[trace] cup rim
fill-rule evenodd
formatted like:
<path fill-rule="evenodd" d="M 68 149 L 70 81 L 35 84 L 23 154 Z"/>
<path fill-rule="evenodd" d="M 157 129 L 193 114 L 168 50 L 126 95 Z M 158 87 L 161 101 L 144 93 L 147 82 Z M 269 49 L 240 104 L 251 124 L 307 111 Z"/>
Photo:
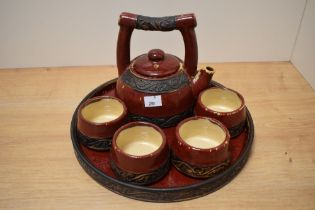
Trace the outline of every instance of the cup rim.
<path fill-rule="evenodd" d="M 120 99 L 116 97 L 112 96 L 96 96 L 98 97 L 93 97 L 87 100 L 81 104 L 78 110 L 79 116 L 81 120 L 88 124 L 95 126 L 109 125 L 114 124 L 122 120 L 127 114 L 127 108 L 124 102 Z M 101 100 L 104 99 L 112 99 L 118 101 L 123 107 L 123 111 L 121 115 L 117 118 L 113 120 L 107 122 L 103 122 L 99 123 L 90 121 L 84 118 L 82 114 L 82 109 L 88 105 L 94 102 L 96 102 Z"/>
<path fill-rule="evenodd" d="M 212 152 L 213 150 L 217 150 L 229 142 L 230 138 L 230 135 L 228 130 L 220 121 L 213 118 L 202 116 L 192 116 L 194 117 L 190 117 L 183 120 L 176 126 L 176 132 L 175 130 L 176 139 L 182 143 L 186 147 L 190 148 L 196 151 L 208 152 Z M 191 145 L 185 142 L 181 136 L 180 137 L 179 131 L 180 127 L 185 123 L 192 120 L 197 120 L 200 119 L 205 119 L 219 126 L 224 132 L 226 136 L 225 137 L 225 138 L 218 146 L 209 148 L 199 148 Z"/>
<path fill-rule="evenodd" d="M 205 89 L 200 93 L 198 97 L 197 102 L 202 108 L 203 109 L 207 111 L 211 112 L 217 115 L 232 115 L 239 112 L 243 109 L 245 108 L 245 102 L 244 98 L 240 93 L 235 90 L 229 88 L 223 87 L 210 87 Z M 204 93 L 210 89 L 218 89 L 227 90 L 235 93 L 240 98 L 241 102 L 241 106 L 234 110 L 229 112 L 222 112 L 214 110 L 210 108 L 209 108 L 202 103 L 201 98 Z"/>
<path fill-rule="evenodd" d="M 166 137 L 164 132 L 161 128 L 156 125 L 152 123 L 141 121 L 138 121 L 134 122 L 130 122 L 126 124 L 121 127 L 115 132 L 113 137 L 112 140 L 112 149 L 119 154 L 129 158 L 136 159 L 142 159 L 154 157 L 159 155 L 167 145 L 166 144 Z M 156 150 L 151 153 L 144 155 L 132 155 L 125 152 L 121 149 L 118 146 L 116 140 L 117 142 L 117 138 L 120 132 L 128 128 L 134 127 L 137 126 L 145 126 L 154 128 L 157 131 L 161 134 L 162 138 L 162 142 L 160 146 Z"/>

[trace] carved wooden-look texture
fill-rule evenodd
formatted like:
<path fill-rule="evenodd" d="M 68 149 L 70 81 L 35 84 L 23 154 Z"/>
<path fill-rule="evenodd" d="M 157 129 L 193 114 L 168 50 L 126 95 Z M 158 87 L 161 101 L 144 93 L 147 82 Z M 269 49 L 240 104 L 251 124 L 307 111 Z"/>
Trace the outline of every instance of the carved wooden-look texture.
<path fill-rule="evenodd" d="M 103 153 L 100 159 L 99 154 L 79 144 L 80 141 L 77 128 L 76 121 L 77 109 L 73 115 L 73 119 L 71 125 L 71 137 L 76 156 L 79 162 L 83 168 L 91 177 L 110 190 L 130 198 L 155 202 L 170 202 L 187 200 L 203 196 L 217 190 L 232 180 L 238 174 L 245 164 L 249 156 L 254 136 L 254 125 L 249 111 L 247 111 L 246 130 L 238 137 L 230 143 L 231 156 L 231 165 L 229 166 L 230 159 L 223 163 L 218 164 L 214 166 L 208 166 L 207 169 L 188 165 L 181 161 L 174 159 L 173 163 L 174 167 L 159 181 L 154 184 L 140 188 L 136 185 L 149 183 L 159 178 L 168 171 L 164 171 L 169 167 L 162 167 L 150 173 L 139 174 L 133 173 L 125 173 L 117 167 L 111 159 L 109 153 Z M 112 88 L 116 82 L 116 78 L 100 86 L 91 92 L 83 99 L 81 103 L 92 97 L 102 94 L 111 95 L 115 95 L 115 89 Z M 176 145 L 172 142 L 174 139 L 175 131 L 175 127 L 165 129 L 164 132 L 169 145 Z M 186 176 L 176 172 L 176 168 L 194 177 L 203 178 L 210 177 L 204 180 L 192 179 Z M 223 86 L 213 81 L 208 86 L 213 86 L 221 87 Z M 132 183 L 121 182 L 118 179 L 127 181 Z M 112 176 L 113 172 L 116 176 Z M 206 169 L 208 173 L 204 171 Z"/>
<path fill-rule="evenodd" d="M 197 70 L 198 54 L 197 42 L 194 28 L 195 28 L 197 24 L 194 14 L 188 14 L 175 16 L 161 17 L 160 18 L 143 16 L 130 13 L 121 13 L 119 21 L 120 29 L 118 37 L 117 48 L 117 63 L 119 74 L 120 76 L 126 69 L 130 63 L 130 41 L 132 33 L 134 29 L 146 30 L 157 31 L 171 31 L 176 29 L 180 31 L 183 37 L 184 42 L 185 46 L 185 55 L 184 64 L 187 71 L 189 75 L 194 76 Z"/>

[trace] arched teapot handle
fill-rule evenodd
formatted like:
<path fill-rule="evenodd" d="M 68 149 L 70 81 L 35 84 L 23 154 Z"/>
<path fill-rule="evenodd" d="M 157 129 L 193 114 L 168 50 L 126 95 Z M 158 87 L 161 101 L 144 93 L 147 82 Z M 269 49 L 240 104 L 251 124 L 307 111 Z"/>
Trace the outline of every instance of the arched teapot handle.
<path fill-rule="evenodd" d="M 120 16 L 119 21 L 120 29 L 118 37 L 117 46 L 117 62 L 119 77 L 130 64 L 130 41 L 133 30 L 137 29 L 153 31 L 171 31 L 176 29 L 180 31 L 183 37 L 184 42 L 185 46 L 185 55 L 184 64 L 187 72 L 190 76 L 194 76 L 196 72 L 197 68 L 198 58 L 198 49 L 196 37 L 194 28 L 196 27 L 197 23 L 194 14 L 186 14 L 174 16 L 158 17 L 150 17 L 138 15 L 130 13 L 123 12 Z"/>

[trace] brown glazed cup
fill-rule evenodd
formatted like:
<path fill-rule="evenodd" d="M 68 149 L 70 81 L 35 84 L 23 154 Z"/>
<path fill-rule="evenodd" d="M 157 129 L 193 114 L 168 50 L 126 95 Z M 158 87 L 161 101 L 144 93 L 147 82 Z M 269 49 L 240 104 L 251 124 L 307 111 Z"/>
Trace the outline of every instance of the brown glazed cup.
<path fill-rule="evenodd" d="M 172 162 L 176 169 L 189 176 L 196 178 L 207 178 L 211 177 L 225 169 L 229 165 L 230 159 L 229 145 L 230 137 L 228 130 L 222 123 L 215 119 L 204 117 L 195 116 L 186 119 L 179 123 L 176 128 L 176 141 L 173 142 L 172 147 L 173 154 L 172 158 Z"/>
<path fill-rule="evenodd" d="M 163 177 L 167 172 L 169 168 L 169 149 L 164 132 L 157 126 L 151 123 L 145 122 L 130 122 L 117 130 L 113 138 L 111 153 L 111 159 L 110 163 L 113 171 L 117 178 L 123 181 L 139 185 L 145 185 L 153 183 Z"/>
<path fill-rule="evenodd" d="M 205 116 L 217 119 L 221 122 L 228 128 L 231 138 L 238 136 L 243 130 L 245 125 L 246 117 L 246 109 L 245 102 L 243 96 L 239 93 L 233 90 L 225 88 L 213 87 L 204 90 L 199 94 L 196 105 L 194 110 L 196 115 L 201 116 Z"/>
<path fill-rule="evenodd" d="M 107 150 L 110 148 L 113 135 L 117 129 L 127 122 L 127 109 L 123 101 L 117 98 L 109 96 L 100 96 L 89 99 L 80 105 L 77 116 L 77 126 L 80 136 L 81 143 L 88 147 L 92 149 L 99 150 Z"/>

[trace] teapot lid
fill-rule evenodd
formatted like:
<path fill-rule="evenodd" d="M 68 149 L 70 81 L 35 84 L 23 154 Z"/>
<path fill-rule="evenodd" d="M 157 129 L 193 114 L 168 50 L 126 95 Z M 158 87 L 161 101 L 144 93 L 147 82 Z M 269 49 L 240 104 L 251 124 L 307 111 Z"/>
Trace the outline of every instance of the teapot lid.
<path fill-rule="evenodd" d="M 135 59 L 132 65 L 133 65 L 133 70 L 137 73 L 144 76 L 148 77 L 159 78 L 169 76 L 175 73 L 179 70 L 181 61 L 180 59 L 173 55 L 164 53 L 165 52 L 159 49 L 152 49 L 146 54 L 141 55 Z"/>

